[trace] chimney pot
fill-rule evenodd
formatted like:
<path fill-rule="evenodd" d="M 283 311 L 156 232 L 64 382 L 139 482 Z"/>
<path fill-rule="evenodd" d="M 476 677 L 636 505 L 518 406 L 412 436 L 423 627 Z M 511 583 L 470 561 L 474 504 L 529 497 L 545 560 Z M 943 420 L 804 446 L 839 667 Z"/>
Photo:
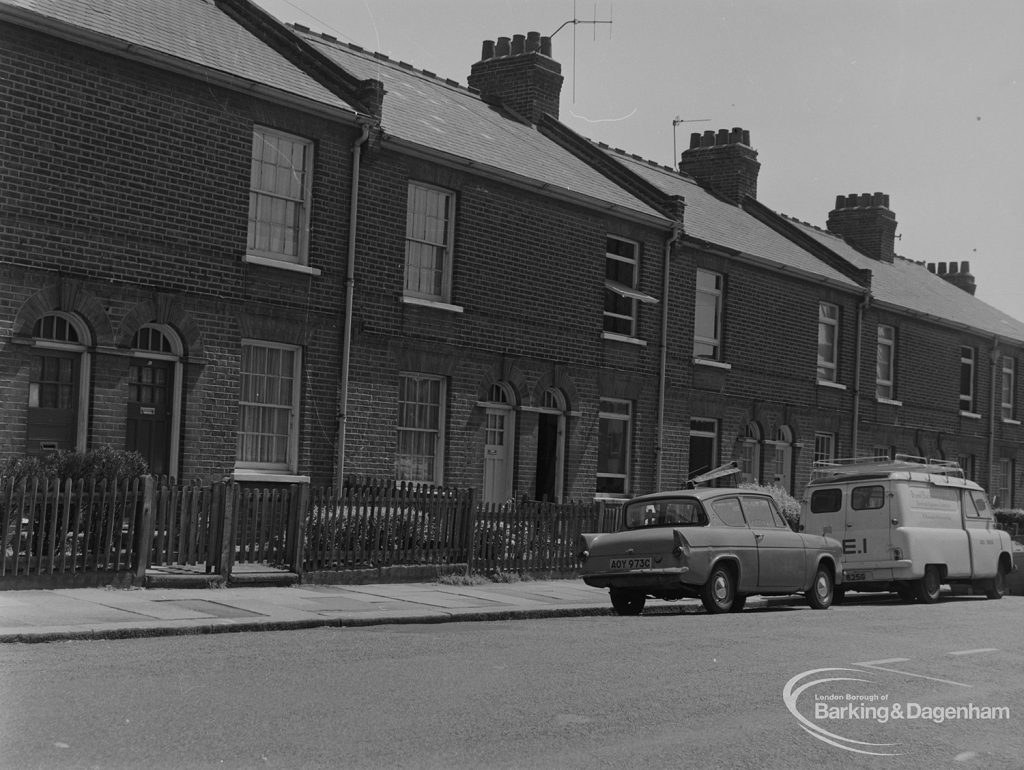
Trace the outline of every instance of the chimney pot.
<path fill-rule="evenodd" d="M 499 37 L 497 41 L 495 55 L 499 57 L 508 56 L 510 52 L 510 38 L 506 37 Z"/>
<path fill-rule="evenodd" d="M 495 42 L 491 40 L 484 40 L 482 47 L 481 61 L 485 61 L 495 57 Z"/>
<path fill-rule="evenodd" d="M 936 273 L 936 264 L 934 263 L 927 263 L 927 267 L 928 271 L 932 273 Z"/>
<path fill-rule="evenodd" d="M 511 55 L 520 55 L 524 53 L 525 49 L 525 36 L 521 34 L 513 35 L 511 47 Z"/>
<path fill-rule="evenodd" d="M 743 136 L 743 132 L 742 128 L 737 127 L 733 127 L 730 136 L 730 143 L 737 144 L 742 143 Z"/>
<path fill-rule="evenodd" d="M 532 31 L 527 33 L 526 44 L 526 53 L 540 51 L 540 32 Z"/>
<path fill-rule="evenodd" d="M 750 138 L 750 130 L 742 130 L 742 143 L 748 147 L 752 146 Z"/>
<path fill-rule="evenodd" d="M 698 132 L 693 132 L 690 136 L 690 149 L 695 149 L 701 147 L 701 134 Z"/>
<path fill-rule="evenodd" d="M 938 275 L 945 275 L 947 272 L 947 262 L 938 262 Z"/>
<path fill-rule="evenodd" d="M 550 36 L 542 36 L 540 42 L 540 50 L 541 54 L 548 57 L 552 57 L 552 42 Z"/>
<path fill-rule="evenodd" d="M 716 141 L 716 145 L 726 145 L 730 143 L 729 139 L 730 135 L 728 129 L 720 129 L 717 134 Z"/>
<path fill-rule="evenodd" d="M 880 192 L 875 192 L 872 197 L 872 205 L 878 207 L 888 207 L 887 201 L 885 200 L 886 196 Z"/>
<path fill-rule="evenodd" d="M 846 204 L 846 195 L 837 195 L 834 209 L 841 209 L 845 208 Z"/>
<path fill-rule="evenodd" d="M 865 207 L 870 207 L 872 204 L 872 198 L 871 194 L 863 193 L 860 197 L 859 205 Z"/>
<path fill-rule="evenodd" d="M 701 146 L 704 147 L 709 147 L 714 146 L 715 142 L 715 132 L 712 130 L 707 130 L 703 132 Z"/>

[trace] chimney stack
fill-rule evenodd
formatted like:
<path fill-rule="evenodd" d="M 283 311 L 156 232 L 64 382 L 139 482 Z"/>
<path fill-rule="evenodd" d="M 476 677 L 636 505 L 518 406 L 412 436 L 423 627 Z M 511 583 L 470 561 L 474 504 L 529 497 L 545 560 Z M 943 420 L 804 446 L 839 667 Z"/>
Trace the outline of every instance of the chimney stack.
<path fill-rule="evenodd" d="M 976 289 L 976 281 L 970 270 L 970 264 L 967 260 L 960 262 L 950 262 L 947 270 L 947 262 L 927 263 L 927 268 L 930 272 L 935 273 L 953 285 L 974 296 Z"/>
<path fill-rule="evenodd" d="M 757 199 L 757 180 L 760 164 L 757 160 L 757 153 L 750 145 L 750 132 L 739 128 L 691 134 L 690 148 L 680 155 L 679 170 L 692 176 L 702 185 L 711 189 L 732 202 L 739 204 L 745 196 Z"/>
<path fill-rule="evenodd" d="M 835 207 L 828 215 L 827 228 L 829 232 L 842 236 L 867 256 L 879 261 L 893 263 L 895 254 L 894 242 L 897 223 L 894 214 L 889 208 L 889 195 L 877 192 L 871 193 L 843 195 L 837 196 Z"/>
<path fill-rule="evenodd" d="M 473 65 L 466 84 L 479 91 L 483 99 L 497 99 L 510 109 L 535 124 L 547 113 L 558 119 L 561 87 L 563 81 L 560 64 L 551 58 L 551 39 L 531 31 L 526 35 L 518 34 L 511 37 L 499 37 L 496 44 L 492 41 L 483 41 L 481 60 Z"/>

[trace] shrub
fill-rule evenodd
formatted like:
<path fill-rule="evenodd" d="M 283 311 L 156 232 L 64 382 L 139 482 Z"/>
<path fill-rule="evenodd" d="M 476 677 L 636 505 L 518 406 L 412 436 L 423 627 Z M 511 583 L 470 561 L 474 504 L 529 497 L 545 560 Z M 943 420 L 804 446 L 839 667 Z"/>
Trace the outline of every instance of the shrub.
<path fill-rule="evenodd" d="M 768 493 L 772 496 L 791 529 L 799 532 L 801 509 L 800 502 L 782 488 L 777 486 L 751 483 L 747 482 L 739 484 L 740 488 L 755 490 Z"/>
<path fill-rule="evenodd" d="M 74 481 L 81 479 L 112 482 L 116 479 L 135 478 L 148 473 L 148 464 L 141 454 L 135 451 L 117 450 L 107 445 L 88 452 L 78 452 L 71 450 L 61 450 L 45 456 L 22 456 L 10 458 L 0 466 L 0 477 L 16 482 L 24 478 L 36 476 L 49 478 L 70 479 Z"/>

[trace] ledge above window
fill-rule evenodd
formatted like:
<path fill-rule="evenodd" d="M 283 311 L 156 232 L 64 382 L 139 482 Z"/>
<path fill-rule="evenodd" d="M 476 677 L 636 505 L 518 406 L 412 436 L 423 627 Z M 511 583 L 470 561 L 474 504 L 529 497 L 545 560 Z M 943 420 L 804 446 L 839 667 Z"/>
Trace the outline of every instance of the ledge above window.
<path fill-rule="evenodd" d="M 272 258 L 247 254 L 242 257 L 243 263 L 254 264 L 314 276 L 319 276 L 323 273 L 320 269 Z"/>
<path fill-rule="evenodd" d="M 732 368 L 731 364 L 715 360 L 702 358 L 693 358 L 693 364 L 699 366 L 704 366 L 726 370 L 731 370 Z"/>
<path fill-rule="evenodd" d="M 443 311 L 457 313 L 463 313 L 465 309 L 461 306 L 449 303 L 404 295 L 400 297 L 401 303 L 431 308 Z"/>
<path fill-rule="evenodd" d="M 822 380 L 818 379 L 817 382 L 817 386 L 846 391 L 847 390 L 846 386 L 842 384 L 830 381 Z"/>
<path fill-rule="evenodd" d="M 647 341 L 631 336 L 619 334 L 613 332 L 603 331 L 602 334 L 602 339 L 640 346 L 647 346 Z"/>

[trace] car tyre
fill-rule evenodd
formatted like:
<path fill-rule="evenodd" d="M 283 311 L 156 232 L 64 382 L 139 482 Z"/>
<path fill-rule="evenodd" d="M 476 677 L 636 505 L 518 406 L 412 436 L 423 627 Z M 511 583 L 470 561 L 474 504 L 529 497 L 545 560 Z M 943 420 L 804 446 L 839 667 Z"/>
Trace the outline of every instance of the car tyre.
<path fill-rule="evenodd" d="M 1000 563 L 997 568 L 996 576 L 985 583 L 985 594 L 988 599 L 997 600 L 1002 598 L 1007 593 L 1006 584 L 1006 576 L 1007 572 L 1004 564 Z"/>
<path fill-rule="evenodd" d="M 835 587 L 833 573 L 826 565 L 820 564 L 817 569 L 811 589 L 807 591 L 805 595 L 810 606 L 814 609 L 828 609 L 833 603 Z"/>
<path fill-rule="evenodd" d="M 719 565 L 713 569 L 701 592 L 701 600 L 708 614 L 717 614 L 729 612 L 736 600 L 735 582 L 731 571 L 726 567 Z"/>
<path fill-rule="evenodd" d="M 925 573 L 923 577 L 915 582 L 915 591 L 917 600 L 925 604 L 933 604 L 938 600 L 941 586 L 941 576 L 938 567 L 934 565 L 928 565 L 925 569 Z"/>
<path fill-rule="evenodd" d="M 736 594 L 729 612 L 733 613 L 742 611 L 748 598 L 746 594 Z"/>
<path fill-rule="evenodd" d="M 613 608 L 616 613 L 621 616 L 637 616 L 641 614 L 644 608 L 646 601 L 646 596 L 641 592 L 616 589 L 610 590 L 610 596 Z"/>
<path fill-rule="evenodd" d="M 833 599 L 832 604 L 835 605 L 844 603 L 847 597 L 847 590 L 843 587 L 834 587 L 833 592 Z"/>

